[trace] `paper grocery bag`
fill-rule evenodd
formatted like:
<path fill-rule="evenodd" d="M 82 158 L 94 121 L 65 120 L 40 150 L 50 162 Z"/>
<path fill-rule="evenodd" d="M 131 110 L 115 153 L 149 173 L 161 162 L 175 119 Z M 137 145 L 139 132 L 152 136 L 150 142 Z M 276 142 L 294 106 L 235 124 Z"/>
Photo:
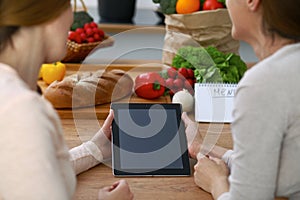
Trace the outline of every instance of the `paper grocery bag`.
<path fill-rule="evenodd" d="M 200 11 L 189 14 L 177 14 L 165 15 L 166 33 L 164 41 L 162 60 L 163 64 L 171 65 L 173 58 L 180 47 L 189 45 L 190 46 L 200 46 L 204 47 L 211 46 L 215 46 L 219 50 L 225 53 L 231 52 L 238 54 L 239 46 L 239 41 L 233 39 L 231 35 L 231 31 L 232 25 L 230 17 L 227 9 L 216 9 L 218 10 L 204 11 Z"/>

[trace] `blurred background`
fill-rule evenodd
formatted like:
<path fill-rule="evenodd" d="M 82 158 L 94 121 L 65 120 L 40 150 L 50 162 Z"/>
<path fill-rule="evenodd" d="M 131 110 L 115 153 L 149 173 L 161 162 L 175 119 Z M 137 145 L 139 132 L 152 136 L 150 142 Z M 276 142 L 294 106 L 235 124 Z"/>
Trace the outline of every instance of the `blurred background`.
<path fill-rule="evenodd" d="M 136 2 L 136 6 L 139 10 L 139 8 L 146 9 L 144 8 L 148 9 L 151 9 L 156 7 L 155 4 L 153 4 L 152 0 L 137 0 Z M 84 2 L 85 2 L 87 6 L 97 7 L 97 0 L 84 0 Z"/>
<path fill-rule="evenodd" d="M 134 15 L 132 19 L 132 23 L 127 24 L 125 23 L 110 23 L 101 21 L 101 17 L 99 15 L 98 6 L 98 2 L 106 0 L 84 0 L 84 2 L 88 9 L 88 13 L 93 17 L 95 22 L 100 23 L 100 27 L 109 35 L 113 37 L 115 41 L 113 46 L 96 50 L 95 52 L 89 55 L 85 62 L 88 63 L 105 63 L 118 62 L 118 60 L 136 60 L 162 60 L 162 51 L 164 43 L 165 31 L 165 27 L 161 24 L 162 20 L 161 16 L 156 12 L 158 5 L 154 4 L 152 0 L 136 0 Z M 243 42 L 240 42 L 239 54 L 245 62 L 257 62 L 257 58 L 249 45 Z M 123 0 L 107 0 L 110 5 L 115 5 L 119 10 L 119 5 L 111 2 L 116 2 L 120 1 L 124 3 Z M 78 7 L 81 7 L 81 2 L 77 0 Z M 108 10 L 108 14 L 114 11 Z"/>

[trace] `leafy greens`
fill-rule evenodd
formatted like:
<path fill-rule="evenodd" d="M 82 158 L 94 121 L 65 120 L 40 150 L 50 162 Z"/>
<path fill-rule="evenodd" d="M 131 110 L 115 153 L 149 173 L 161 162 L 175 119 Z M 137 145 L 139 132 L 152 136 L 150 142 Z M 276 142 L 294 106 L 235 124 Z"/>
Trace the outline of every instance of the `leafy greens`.
<path fill-rule="evenodd" d="M 233 53 L 228 53 L 226 54 L 220 51 L 215 47 L 210 46 L 205 48 L 201 47 L 184 46 L 180 48 L 175 56 L 172 61 L 172 65 L 177 68 L 181 68 L 181 67 L 194 69 L 194 74 L 196 78 L 196 82 L 201 83 L 238 83 L 247 69 L 246 65 L 240 57 L 240 56 Z"/>

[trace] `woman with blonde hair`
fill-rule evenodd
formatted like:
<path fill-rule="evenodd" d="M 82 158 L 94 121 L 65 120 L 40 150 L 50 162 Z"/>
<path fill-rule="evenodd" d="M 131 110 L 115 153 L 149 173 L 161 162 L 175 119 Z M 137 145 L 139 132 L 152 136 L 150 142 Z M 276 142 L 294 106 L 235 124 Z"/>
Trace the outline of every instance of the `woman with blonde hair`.
<path fill-rule="evenodd" d="M 111 132 L 110 125 L 113 118 L 113 112 L 109 116 L 103 126 L 90 141 L 72 149 L 69 152 L 63 138 L 62 129 L 59 118 L 52 106 L 36 92 L 36 83 L 40 67 L 43 63 L 61 60 L 66 52 L 66 43 L 68 34 L 73 18 L 70 0 L 48 0 L 44 1 L 34 0 L 0 0 L 0 131 L 1 135 L 0 140 L 0 164 L 1 168 L 0 177 L 0 199 L 28 199 L 32 200 L 51 199 L 60 200 L 73 199 L 76 183 L 76 175 L 98 164 L 104 159 L 110 156 L 110 136 Z M 133 196 L 126 181 L 122 180 L 99 190 L 98 199 L 132 199 Z"/>

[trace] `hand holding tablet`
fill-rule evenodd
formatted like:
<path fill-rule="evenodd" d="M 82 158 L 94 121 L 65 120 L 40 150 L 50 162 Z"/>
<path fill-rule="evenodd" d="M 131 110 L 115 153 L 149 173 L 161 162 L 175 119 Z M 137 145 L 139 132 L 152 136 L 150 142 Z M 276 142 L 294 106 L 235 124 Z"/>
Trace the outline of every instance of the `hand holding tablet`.
<path fill-rule="evenodd" d="M 181 120 L 181 104 L 159 104 L 125 103 L 114 103 L 110 106 L 114 111 L 114 120 L 112 126 L 112 130 L 113 172 L 115 176 L 154 176 L 158 175 L 163 176 L 186 176 L 190 175 L 190 170 L 186 139 L 184 126 Z"/>

